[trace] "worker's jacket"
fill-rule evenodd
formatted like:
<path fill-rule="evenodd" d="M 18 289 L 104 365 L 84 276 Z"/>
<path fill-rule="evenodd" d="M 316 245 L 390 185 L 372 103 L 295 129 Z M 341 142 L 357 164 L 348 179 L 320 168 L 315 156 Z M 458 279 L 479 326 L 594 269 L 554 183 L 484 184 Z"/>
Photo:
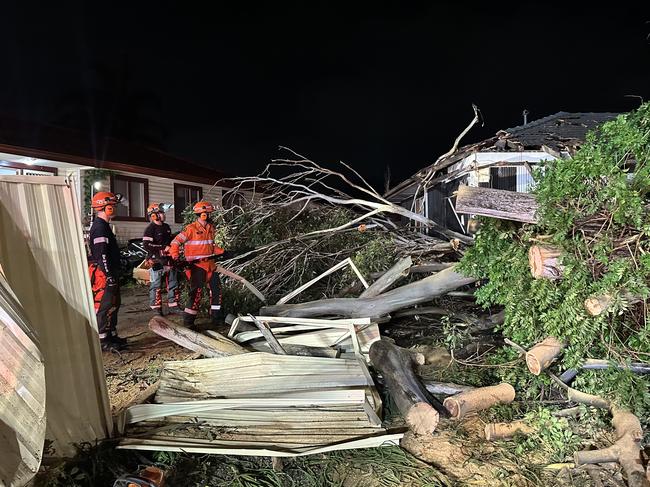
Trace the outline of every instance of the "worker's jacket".
<path fill-rule="evenodd" d="M 174 259 L 178 259 L 180 252 L 180 245 L 183 245 L 185 259 L 188 261 L 194 261 L 216 254 L 221 254 L 225 251 L 214 243 L 215 231 L 214 227 L 211 223 L 202 224 L 198 219 L 184 228 L 172 241 L 170 247 L 170 254 Z M 215 261 L 207 261 L 195 264 L 203 268 L 207 271 L 212 271 L 216 266 Z"/>
<path fill-rule="evenodd" d="M 114 283 L 118 281 L 120 270 L 120 254 L 118 245 L 115 236 L 110 227 L 109 223 L 101 218 L 97 217 L 93 222 L 90 231 L 89 240 L 89 244 L 91 252 L 91 261 L 98 265 L 110 283 Z"/>
<path fill-rule="evenodd" d="M 147 258 L 160 263 L 165 263 L 166 261 L 164 253 L 164 249 L 171 244 L 172 238 L 172 232 L 170 226 L 164 222 L 159 225 L 153 222 L 144 230 L 143 245 L 147 253 Z"/>

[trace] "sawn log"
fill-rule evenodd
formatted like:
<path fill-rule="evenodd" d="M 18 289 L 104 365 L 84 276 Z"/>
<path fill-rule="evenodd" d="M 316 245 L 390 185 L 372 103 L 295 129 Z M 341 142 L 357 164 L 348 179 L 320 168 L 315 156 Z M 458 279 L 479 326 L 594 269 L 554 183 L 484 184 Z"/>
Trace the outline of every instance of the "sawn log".
<path fill-rule="evenodd" d="M 383 339 L 372 343 L 369 352 L 369 357 L 372 364 L 381 374 L 393 400 L 411 430 L 416 434 L 429 435 L 434 431 L 439 421 L 440 414 L 447 416 L 444 406 L 428 393 L 414 372 L 413 367 L 417 364 L 421 365 L 425 362 L 422 354 L 399 347 L 387 340 Z"/>

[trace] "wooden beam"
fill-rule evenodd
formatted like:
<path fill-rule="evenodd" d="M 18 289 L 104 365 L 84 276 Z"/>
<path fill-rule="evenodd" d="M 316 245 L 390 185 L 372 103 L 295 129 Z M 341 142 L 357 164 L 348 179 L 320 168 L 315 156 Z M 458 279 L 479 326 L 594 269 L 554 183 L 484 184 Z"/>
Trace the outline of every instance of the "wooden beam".
<path fill-rule="evenodd" d="M 464 186 L 460 186 L 457 192 L 456 205 L 456 212 L 461 213 L 529 223 L 538 223 L 537 215 L 538 205 L 534 195 L 526 193 L 487 188 Z"/>
<path fill-rule="evenodd" d="M 285 351 L 272 332 L 269 326 L 264 322 L 255 318 L 253 315 L 249 314 L 249 318 L 251 318 L 265 339 L 272 351 L 276 354 L 283 355 L 287 355 L 287 352 Z"/>

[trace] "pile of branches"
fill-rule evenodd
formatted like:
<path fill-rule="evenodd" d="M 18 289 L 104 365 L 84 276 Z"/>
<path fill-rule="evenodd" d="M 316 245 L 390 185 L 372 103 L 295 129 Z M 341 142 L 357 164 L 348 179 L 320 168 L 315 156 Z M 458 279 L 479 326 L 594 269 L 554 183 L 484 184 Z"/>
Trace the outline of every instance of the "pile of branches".
<path fill-rule="evenodd" d="M 415 263 L 445 260 L 457 260 L 464 245 L 472 239 L 451 233 L 422 215 L 388 201 L 347 164 L 341 162 L 341 171 L 336 171 L 322 166 L 286 148 L 281 148 L 291 157 L 273 160 L 259 176 L 233 178 L 234 187 L 229 192 L 248 196 L 248 200 L 221 213 L 217 226 L 220 230 L 219 243 L 235 252 L 236 256 L 224 262 L 224 266 L 249 280 L 272 302 L 345 259 L 351 258 L 362 274 L 368 276 L 385 270 L 402 257 L 411 256 Z M 355 278 L 351 271 L 326 280 L 308 291 L 311 298 L 342 295 L 353 285 Z M 435 235 L 419 231 L 430 227 Z M 239 308 L 248 306 L 239 301 Z M 403 220 L 413 224 L 402 225 Z"/>

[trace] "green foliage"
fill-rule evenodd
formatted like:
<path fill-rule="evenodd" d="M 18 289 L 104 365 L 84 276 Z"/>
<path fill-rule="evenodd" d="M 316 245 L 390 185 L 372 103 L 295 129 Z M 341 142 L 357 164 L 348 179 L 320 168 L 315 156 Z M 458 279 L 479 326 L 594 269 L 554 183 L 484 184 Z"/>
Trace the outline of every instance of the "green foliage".
<path fill-rule="evenodd" d="M 580 437 L 575 434 L 570 427 L 568 420 L 564 418 L 558 418 L 552 415 L 551 411 L 541 407 L 526 414 L 525 421 L 536 430 L 535 432 L 524 438 L 519 441 L 514 452 L 520 454 L 535 452 L 540 455 L 544 455 L 545 460 L 549 462 L 562 462 L 567 460 L 567 457 L 571 457 L 581 443 Z"/>
<path fill-rule="evenodd" d="M 578 365 L 585 358 L 610 358 L 616 360 L 647 361 L 650 351 L 650 327 L 646 323 L 644 310 L 630 305 L 627 293 L 647 297 L 650 293 L 650 251 L 648 207 L 650 200 L 650 104 L 644 104 L 638 110 L 621 116 L 588 135 L 586 144 L 571 158 L 554 161 L 537 173 L 538 185 L 535 191 L 540 210 L 541 222 L 537 225 L 522 225 L 484 218 L 474 245 L 466 254 L 460 265 L 461 272 L 487 281 L 476 293 L 477 302 L 483 306 L 504 305 L 507 318 L 501 328 L 504 335 L 527 348 L 547 336 L 556 336 L 569 343 L 557 367 L 561 370 Z M 606 394 L 623 405 L 633 407 L 638 415 L 650 409 L 647 399 L 648 380 L 616 369 L 579 375 L 578 382 L 589 379 L 583 385 L 594 393 Z M 562 252 L 563 276 L 558 280 L 533 279 L 529 270 L 527 253 L 531 245 L 542 243 L 557 246 Z M 532 399 L 548 379 L 531 377 L 523 367 L 498 369 L 502 378 L 510 380 Z M 614 302 L 607 312 L 595 317 L 589 316 L 584 309 L 584 299 L 603 294 L 614 296 Z M 491 357 L 492 363 L 503 363 L 517 357 L 514 352 L 505 350 Z"/>

